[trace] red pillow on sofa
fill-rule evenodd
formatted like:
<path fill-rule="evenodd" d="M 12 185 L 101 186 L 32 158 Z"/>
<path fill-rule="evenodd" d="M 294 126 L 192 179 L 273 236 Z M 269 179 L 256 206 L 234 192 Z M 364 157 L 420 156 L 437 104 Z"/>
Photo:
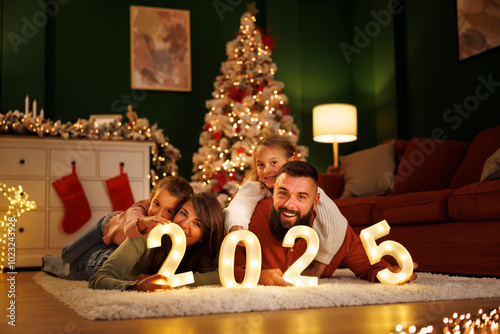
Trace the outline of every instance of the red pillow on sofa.
<path fill-rule="evenodd" d="M 439 141 L 429 138 L 415 137 L 409 143 L 405 151 L 398 167 L 393 190 L 388 194 L 392 195 L 420 191 L 426 191 L 448 189 L 453 176 L 464 159 L 469 143 L 460 141 Z"/>
<path fill-rule="evenodd" d="M 500 147 L 500 125 L 480 132 L 470 144 L 465 158 L 450 183 L 450 188 L 457 189 L 472 183 L 479 182 L 485 161 Z"/>
<path fill-rule="evenodd" d="M 454 191 L 448 198 L 448 205 L 447 207 L 449 216 L 454 220 L 459 221 L 484 221 L 489 220 L 494 221 L 500 219 L 500 179 L 497 180 L 478 182 L 470 184 Z"/>

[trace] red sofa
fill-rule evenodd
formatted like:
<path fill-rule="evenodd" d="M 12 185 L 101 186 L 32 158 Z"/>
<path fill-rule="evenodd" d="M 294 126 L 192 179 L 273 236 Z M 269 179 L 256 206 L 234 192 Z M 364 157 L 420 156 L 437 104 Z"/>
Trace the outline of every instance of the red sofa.
<path fill-rule="evenodd" d="M 385 195 L 341 198 L 346 182 L 347 170 L 342 174 L 320 174 L 319 185 L 335 202 L 354 230 L 358 233 L 363 229 L 385 219 L 391 228 L 390 234 L 376 241 L 393 240 L 405 246 L 419 266 L 418 270 L 479 276 L 500 276 L 500 182 L 497 171 L 492 180 L 480 181 L 486 160 L 491 161 L 491 157 L 500 151 L 500 125 L 481 132 L 470 143 L 458 141 L 438 141 L 428 138 L 414 138 L 410 140 L 394 140 L 393 144 L 395 175 L 391 188 Z"/>

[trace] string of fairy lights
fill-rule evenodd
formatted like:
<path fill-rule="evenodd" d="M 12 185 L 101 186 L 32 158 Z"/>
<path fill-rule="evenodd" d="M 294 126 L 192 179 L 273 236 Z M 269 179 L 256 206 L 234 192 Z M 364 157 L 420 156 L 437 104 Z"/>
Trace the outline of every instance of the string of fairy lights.
<path fill-rule="evenodd" d="M 454 313 L 449 317 L 443 318 L 442 333 L 445 334 L 463 334 L 486 333 L 499 333 L 500 311 L 500 306 L 485 312 L 483 309 L 479 309 L 476 315 L 474 316 L 469 313 L 463 314 Z M 395 332 L 391 332 L 390 334 L 425 334 L 438 333 L 436 328 L 431 325 L 425 326 L 419 329 L 414 325 L 405 326 L 402 324 L 398 324 L 395 328 Z"/>
<path fill-rule="evenodd" d="M 0 222 L 0 226 L 2 230 L 0 236 L 1 251 L 0 264 L 0 273 L 3 273 L 5 267 L 6 259 L 8 260 L 9 269 L 13 269 L 15 265 L 15 255 L 16 243 L 15 230 L 17 221 L 21 214 L 36 208 L 36 202 L 28 200 L 28 195 L 19 184 L 18 188 L 12 187 L 8 187 L 5 183 L 0 183 L 0 192 L 8 200 L 8 209 Z"/>
<path fill-rule="evenodd" d="M 147 118 L 137 118 L 136 112 L 129 113 L 129 122 L 124 122 L 117 118 L 112 121 L 100 124 L 92 120 L 80 119 L 74 123 L 69 122 L 63 123 L 59 120 L 55 122 L 49 119 L 41 118 L 30 112 L 24 113 L 12 110 L 4 114 L 0 114 L 0 134 L 15 135 L 34 135 L 40 137 L 48 136 L 53 137 L 60 137 L 64 139 L 116 140 L 149 141 L 155 143 L 151 150 L 151 158 L 152 166 L 150 176 L 151 186 L 154 186 L 156 181 L 168 175 L 177 175 L 178 171 L 178 167 L 176 163 L 181 157 L 180 151 L 170 143 L 168 138 L 163 135 L 163 129 L 159 129 L 156 123 L 151 126 Z"/>

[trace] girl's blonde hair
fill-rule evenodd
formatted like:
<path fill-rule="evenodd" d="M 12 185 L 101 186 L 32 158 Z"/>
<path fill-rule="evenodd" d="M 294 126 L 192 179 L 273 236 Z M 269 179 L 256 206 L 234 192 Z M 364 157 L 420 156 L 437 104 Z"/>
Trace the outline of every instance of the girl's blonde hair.
<path fill-rule="evenodd" d="M 263 147 L 267 147 L 278 152 L 283 155 L 286 160 L 288 160 L 296 155 L 296 150 L 295 146 L 289 138 L 287 137 L 276 134 L 271 134 L 259 140 L 255 146 L 252 162 L 252 167 L 249 173 L 248 177 L 253 181 L 260 182 L 262 191 L 268 188 L 263 183 L 259 181 L 256 163 L 257 156 L 259 149 Z"/>
<path fill-rule="evenodd" d="M 183 204 L 193 196 L 194 192 L 192 186 L 184 178 L 177 176 L 167 176 L 157 182 L 154 188 L 151 192 L 149 200 L 151 201 L 157 193 L 157 192 L 162 190 L 166 190 L 172 195 L 176 197 L 180 200 L 178 207 L 176 209 L 177 212 Z"/>

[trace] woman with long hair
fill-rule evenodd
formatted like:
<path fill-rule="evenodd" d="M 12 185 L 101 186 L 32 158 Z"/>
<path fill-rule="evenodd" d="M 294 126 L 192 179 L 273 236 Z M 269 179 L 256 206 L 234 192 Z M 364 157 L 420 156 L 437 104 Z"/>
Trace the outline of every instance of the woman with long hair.
<path fill-rule="evenodd" d="M 206 192 L 195 194 L 190 200 L 185 202 L 171 222 L 181 227 L 186 236 L 186 252 L 176 272 L 180 273 L 192 270 L 195 282 L 190 286 L 220 284 L 219 275 L 217 270 L 219 252 L 224 236 L 224 217 L 221 205 L 213 194 Z M 157 273 L 170 251 L 172 246 L 169 235 L 163 235 L 160 247 L 152 248 L 147 248 L 147 237 L 139 237 L 125 240 L 115 251 L 103 265 L 89 280 L 89 287 L 95 289 L 108 289 L 150 291 L 163 291 L 173 289 L 170 285 L 161 283 L 167 281 L 167 278 Z"/>

